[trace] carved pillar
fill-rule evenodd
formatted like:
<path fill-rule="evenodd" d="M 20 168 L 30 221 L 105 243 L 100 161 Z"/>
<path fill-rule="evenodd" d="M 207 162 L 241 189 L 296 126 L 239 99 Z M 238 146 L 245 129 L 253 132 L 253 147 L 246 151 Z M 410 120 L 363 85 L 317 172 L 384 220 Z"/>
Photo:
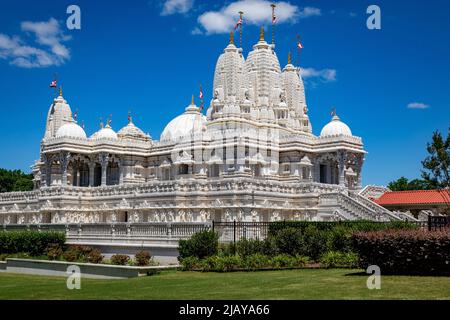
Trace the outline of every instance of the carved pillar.
<path fill-rule="evenodd" d="M 119 170 L 119 185 L 122 185 L 123 183 L 123 173 L 124 161 L 121 157 L 118 162 Z"/>
<path fill-rule="evenodd" d="M 362 168 L 364 160 L 364 155 L 361 155 L 357 157 L 357 177 L 356 188 L 357 190 L 361 190 L 362 188 Z"/>
<path fill-rule="evenodd" d="M 60 153 L 59 158 L 60 163 L 61 167 L 62 181 L 62 185 L 65 186 L 67 185 L 67 169 L 69 162 L 70 158 L 70 154 L 68 152 L 64 151 Z"/>
<path fill-rule="evenodd" d="M 72 173 L 73 186 L 79 186 L 79 172 L 77 163 L 74 162 L 73 164 Z"/>
<path fill-rule="evenodd" d="M 89 185 L 90 187 L 94 186 L 94 176 L 95 162 L 91 160 L 89 163 Z"/>
<path fill-rule="evenodd" d="M 339 185 L 341 186 L 345 186 L 345 174 L 344 169 L 345 171 L 345 165 L 347 158 L 347 153 L 344 151 L 339 151 L 338 154 L 338 161 L 339 179 Z"/>
<path fill-rule="evenodd" d="M 314 158 L 313 161 L 313 173 L 314 179 L 312 179 L 316 182 L 320 182 L 320 163 L 318 158 Z"/>
<path fill-rule="evenodd" d="M 101 153 L 99 156 L 99 161 L 101 165 L 101 186 L 106 186 L 107 178 L 107 174 L 106 176 L 108 163 L 109 161 L 109 157 L 107 153 Z"/>
<path fill-rule="evenodd" d="M 42 161 L 44 162 L 44 166 L 45 170 L 44 169 L 44 174 L 41 174 L 41 182 L 43 187 L 50 186 L 51 184 L 51 166 L 52 158 L 51 156 L 46 154 L 42 154 Z"/>

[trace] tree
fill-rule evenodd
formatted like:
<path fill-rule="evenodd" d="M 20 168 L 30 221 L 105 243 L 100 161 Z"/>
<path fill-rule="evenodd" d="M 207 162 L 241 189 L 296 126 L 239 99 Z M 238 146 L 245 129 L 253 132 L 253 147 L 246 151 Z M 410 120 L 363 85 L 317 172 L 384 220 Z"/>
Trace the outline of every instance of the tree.
<path fill-rule="evenodd" d="M 12 170 L 0 169 L 0 192 L 24 191 L 29 191 L 33 189 L 33 175 L 24 173 L 20 170 Z"/>
<path fill-rule="evenodd" d="M 406 177 L 402 177 L 397 180 L 393 181 L 388 184 L 388 188 L 393 191 L 397 191 L 416 190 L 425 190 L 433 188 L 424 180 L 418 179 L 414 179 L 409 181 Z"/>
<path fill-rule="evenodd" d="M 450 186 L 450 131 L 445 140 L 445 142 L 440 132 L 434 131 L 432 138 L 432 142 L 427 144 L 427 150 L 429 154 L 422 162 L 424 169 L 422 172 L 422 177 L 431 188 L 446 188 Z"/>

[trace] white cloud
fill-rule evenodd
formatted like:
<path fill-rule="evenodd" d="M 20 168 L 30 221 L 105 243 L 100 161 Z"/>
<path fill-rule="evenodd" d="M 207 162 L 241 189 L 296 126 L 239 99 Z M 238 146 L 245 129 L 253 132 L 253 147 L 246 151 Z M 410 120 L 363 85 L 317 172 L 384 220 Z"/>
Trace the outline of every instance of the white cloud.
<path fill-rule="evenodd" d="M 60 65 L 70 58 L 70 52 L 68 48 L 61 43 L 69 40 L 69 36 L 64 35 L 57 20 L 52 17 L 49 21 L 41 22 L 21 22 L 21 30 L 34 36 L 36 43 L 43 47 L 30 46 L 18 36 L 9 36 L 5 34 L 0 34 L 0 59 L 9 60 L 10 64 L 25 68 L 42 67 L 46 67 L 54 65 Z"/>
<path fill-rule="evenodd" d="M 263 0 L 241 0 L 233 2 L 217 11 L 209 11 L 204 13 L 198 17 L 198 21 L 205 30 L 207 34 L 220 33 L 226 33 L 232 31 L 238 19 L 238 11 L 244 11 L 244 24 L 251 25 L 261 25 L 265 23 L 270 23 L 271 19 L 271 9 L 270 7 L 271 1 Z M 321 15 L 320 9 L 312 7 L 306 7 L 301 9 L 297 6 L 283 1 L 276 3 L 276 11 L 277 23 L 294 22 L 302 18 Z"/>
<path fill-rule="evenodd" d="M 426 104 L 419 102 L 411 102 L 413 103 L 409 103 L 407 106 L 408 109 L 426 109 L 430 107 L 428 104 Z"/>
<path fill-rule="evenodd" d="M 203 34 L 202 30 L 199 29 L 201 28 L 195 27 L 191 32 L 192 35 L 199 35 Z"/>
<path fill-rule="evenodd" d="M 194 0 L 166 0 L 163 6 L 162 13 L 160 14 L 164 16 L 179 13 L 183 14 L 186 13 L 192 8 Z"/>
<path fill-rule="evenodd" d="M 329 82 L 336 81 L 337 70 L 333 69 L 327 69 L 317 70 L 313 68 L 301 68 L 301 75 L 303 79 L 318 79 L 324 82 Z"/>

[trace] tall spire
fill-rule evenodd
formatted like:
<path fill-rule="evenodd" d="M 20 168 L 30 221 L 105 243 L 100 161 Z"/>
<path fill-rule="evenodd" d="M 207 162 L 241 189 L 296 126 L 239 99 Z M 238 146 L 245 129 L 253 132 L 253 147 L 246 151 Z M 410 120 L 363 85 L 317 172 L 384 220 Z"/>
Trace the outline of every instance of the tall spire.
<path fill-rule="evenodd" d="M 63 97 L 62 96 L 62 86 L 60 86 L 59 89 L 59 96 Z"/>
<path fill-rule="evenodd" d="M 262 26 L 260 30 L 260 36 L 259 40 L 261 41 L 265 41 L 264 27 Z"/>
<path fill-rule="evenodd" d="M 234 33 L 232 30 L 230 33 L 230 39 L 229 44 L 234 44 Z"/>
<path fill-rule="evenodd" d="M 191 103 L 191 105 L 195 105 L 194 96 L 194 94 L 192 94 Z"/>
<path fill-rule="evenodd" d="M 286 63 L 291 64 L 292 63 L 291 58 L 291 53 L 289 50 L 288 55 L 288 62 Z"/>

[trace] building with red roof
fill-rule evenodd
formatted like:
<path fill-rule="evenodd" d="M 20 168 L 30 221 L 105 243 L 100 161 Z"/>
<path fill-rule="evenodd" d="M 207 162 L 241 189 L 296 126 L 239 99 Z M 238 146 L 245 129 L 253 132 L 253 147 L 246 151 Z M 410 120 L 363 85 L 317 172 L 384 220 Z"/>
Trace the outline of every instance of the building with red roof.
<path fill-rule="evenodd" d="M 389 210 L 394 211 L 411 212 L 416 218 L 422 210 L 429 210 L 433 212 L 433 214 L 439 214 L 450 215 L 450 189 L 443 189 L 439 190 L 421 190 L 399 191 L 387 191 L 377 199 L 371 200 Z"/>

